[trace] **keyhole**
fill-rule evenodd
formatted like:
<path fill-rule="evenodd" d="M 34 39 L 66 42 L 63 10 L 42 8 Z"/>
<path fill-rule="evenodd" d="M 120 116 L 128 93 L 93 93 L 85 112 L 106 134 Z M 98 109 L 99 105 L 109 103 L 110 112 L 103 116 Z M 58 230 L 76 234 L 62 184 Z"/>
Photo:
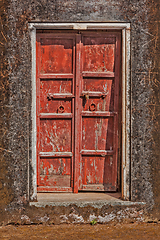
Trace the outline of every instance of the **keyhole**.
<path fill-rule="evenodd" d="M 58 112 L 61 113 L 63 113 L 65 110 L 64 106 L 62 105 L 61 104 L 58 108 Z"/>
<path fill-rule="evenodd" d="M 91 112 L 92 111 L 95 111 L 96 107 L 95 103 L 91 103 L 89 108 Z"/>

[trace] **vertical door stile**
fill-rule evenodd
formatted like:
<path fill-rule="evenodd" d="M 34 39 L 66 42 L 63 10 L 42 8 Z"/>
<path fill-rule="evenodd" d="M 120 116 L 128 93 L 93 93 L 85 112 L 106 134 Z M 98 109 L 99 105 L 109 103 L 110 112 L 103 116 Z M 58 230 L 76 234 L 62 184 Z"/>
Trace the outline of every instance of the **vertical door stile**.
<path fill-rule="evenodd" d="M 78 175 L 79 171 L 80 155 L 80 148 L 79 144 L 80 140 L 80 97 L 79 99 L 80 93 L 80 86 L 81 78 L 80 74 L 81 68 L 81 36 L 82 35 L 78 34 L 76 36 L 76 75 L 75 92 L 76 95 L 75 100 L 75 153 L 74 170 L 74 193 L 77 193 L 78 191 Z"/>
<path fill-rule="evenodd" d="M 82 147 L 82 134 L 83 130 L 82 121 L 82 107 L 81 96 L 83 89 L 83 78 L 82 74 L 83 70 L 83 49 L 82 51 L 83 47 L 83 35 L 82 33 L 78 34 L 81 36 L 80 49 L 80 71 L 79 76 L 80 74 L 79 79 L 79 176 L 78 187 L 80 190 L 80 186 L 82 179 L 82 151 L 81 153 Z M 84 176 L 86 174 L 85 172 Z"/>
<path fill-rule="evenodd" d="M 74 118 L 75 112 L 75 78 L 76 80 L 75 71 L 75 67 L 76 61 L 75 63 L 76 58 L 75 53 L 76 55 L 76 46 L 75 48 L 76 40 L 74 36 L 73 41 L 73 68 L 72 72 L 73 71 L 72 88 L 72 93 L 74 97 L 72 99 L 72 115 L 73 113 L 72 122 L 72 155 L 71 160 L 72 158 L 71 167 L 71 187 L 73 190 L 74 184 L 73 186 L 74 178 L 74 158 L 75 158 L 74 154 L 75 144 L 74 140 L 75 134 L 75 116 Z"/>
<path fill-rule="evenodd" d="M 115 94 L 114 107 L 115 111 L 114 120 L 114 141 L 113 139 L 114 145 L 114 154 L 113 165 L 114 163 L 113 170 L 112 181 L 116 182 L 115 183 L 116 189 L 118 188 L 117 183 L 117 178 L 118 156 L 118 126 L 119 108 L 119 83 L 120 73 L 119 75 L 120 69 L 120 34 L 116 34 L 116 44 L 115 61 Z"/>
<path fill-rule="evenodd" d="M 37 36 L 36 43 L 36 50 L 37 54 L 35 55 L 37 56 L 36 61 L 36 77 L 37 81 L 36 82 L 36 96 L 37 94 L 36 102 L 37 110 L 36 114 L 37 128 L 37 133 L 36 131 L 37 135 L 37 185 L 39 184 L 40 176 L 39 154 L 40 150 L 40 144 L 39 140 L 40 136 L 40 121 L 39 117 L 40 113 L 40 90 L 39 92 L 40 86 L 40 73 L 39 75 L 40 71 L 40 38 L 41 37 Z"/>

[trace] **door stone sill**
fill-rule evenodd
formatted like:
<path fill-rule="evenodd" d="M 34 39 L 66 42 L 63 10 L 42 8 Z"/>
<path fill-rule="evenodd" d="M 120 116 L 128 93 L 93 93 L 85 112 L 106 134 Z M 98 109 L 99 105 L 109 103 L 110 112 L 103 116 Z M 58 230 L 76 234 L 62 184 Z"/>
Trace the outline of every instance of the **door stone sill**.
<path fill-rule="evenodd" d="M 105 193 L 99 192 L 101 193 L 93 192 L 81 192 L 77 194 L 71 193 L 38 193 L 37 196 L 37 202 L 30 202 L 29 205 L 32 206 L 40 207 L 53 206 L 62 206 L 66 207 L 70 205 L 75 205 L 78 207 L 82 207 L 91 206 L 95 208 L 101 208 L 106 205 L 111 206 L 125 206 L 142 205 L 140 206 L 147 204 L 144 202 L 139 202 L 125 201 L 120 199 L 121 194 L 119 193 Z"/>

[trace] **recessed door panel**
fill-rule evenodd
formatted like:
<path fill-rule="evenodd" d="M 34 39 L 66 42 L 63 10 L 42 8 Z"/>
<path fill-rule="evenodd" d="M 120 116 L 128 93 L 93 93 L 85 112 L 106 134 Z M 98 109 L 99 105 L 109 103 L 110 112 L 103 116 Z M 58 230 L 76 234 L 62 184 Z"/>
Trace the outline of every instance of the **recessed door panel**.
<path fill-rule="evenodd" d="M 41 189 L 47 186 L 49 190 L 49 188 L 65 187 L 70 188 L 71 186 L 71 158 L 40 158 L 40 180 L 39 185 L 42 186 L 38 188 Z"/>
<path fill-rule="evenodd" d="M 82 134 L 82 149 L 87 150 L 113 150 L 113 118 L 108 118 L 96 117 L 98 118 L 92 117 L 83 117 L 82 120 L 82 127 L 83 125 Z"/>
<path fill-rule="evenodd" d="M 72 147 L 71 142 L 71 120 L 53 119 L 42 119 L 40 122 L 40 151 L 43 152 L 71 152 Z"/>
<path fill-rule="evenodd" d="M 40 39 L 40 72 L 43 73 L 72 73 L 73 65 L 72 59 L 73 55 L 73 39 L 59 38 L 56 36 L 52 37 L 46 36 L 44 39 L 44 37 Z"/>
<path fill-rule="evenodd" d="M 114 78 L 110 79 L 100 78 L 84 78 L 83 81 L 83 92 L 84 96 L 86 93 L 86 98 L 83 98 L 83 104 L 82 102 L 83 108 L 84 112 L 85 111 L 89 110 L 89 105 L 90 107 L 91 102 L 95 102 L 96 107 L 95 105 L 97 111 L 113 111 L 114 109 Z M 87 96 L 87 93 L 89 90 L 92 95 L 91 97 Z"/>
<path fill-rule="evenodd" d="M 71 113 L 72 111 L 72 99 L 70 98 L 69 97 L 72 93 L 72 79 L 41 79 L 40 82 L 40 112 L 45 113 L 57 113 L 60 111 L 59 106 L 64 106 L 64 110 L 63 108 L 64 113 Z M 65 98 L 67 95 L 68 94 L 68 98 Z"/>
<path fill-rule="evenodd" d="M 103 184 L 104 166 L 104 157 L 94 156 L 84 156 L 86 157 L 82 157 L 82 163 L 81 161 L 82 167 L 82 173 L 81 171 L 82 177 L 82 188 L 85 190 L 90 189 L 91 191 L 92 184 L 93 184 L 95 189 L 92 190 L 98 190 L 99 188 L 99 184 Z M 98 184 L 98 186 L 96 186 L 94 185 Z M 87 188 L 87 185 L 91 185 L 89 186 Z"/>
<path fill-rule="evenodd" d="M 114 62 L 115 50 L 115 46 L 116 38 L 114 37 L 103 37 L 99 36 L 99 37 L 95 35 L 96 36 L 84 36 L 83 39 L 83 71 L 101 72 L 105 72 L 109 71 L 113 72 L 114 71 L 114 67 L 115 61 Z"/>

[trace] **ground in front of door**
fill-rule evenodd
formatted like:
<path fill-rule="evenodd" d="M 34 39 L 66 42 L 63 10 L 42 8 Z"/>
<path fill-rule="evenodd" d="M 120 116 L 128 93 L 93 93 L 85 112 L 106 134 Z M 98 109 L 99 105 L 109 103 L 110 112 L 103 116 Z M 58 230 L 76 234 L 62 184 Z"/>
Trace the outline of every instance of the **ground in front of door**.
<path fill-rule="evenodd" d="M 156 239 L 156 240 L 160 239 L 160 223 L 142 223 L 120 224 L 94 224 L 96 225 L 84 224 L 72 224 L 50 225 L 30 225 L 12 226 L 14 225 L 2 226 L 0 228 L 0 239 L 7 239 L 14 240 L 23 239 L 27 240 L 28 239 L 70 239 L 68 240 L 75 239 L 107 239 L 105 240 L 112 239 L 121 239 L 125 240 L 132 239 L 136 240 L 137 239 L 141 240 L 143 239 L 147 240 L 149 239 L 153 240 Z"/>

